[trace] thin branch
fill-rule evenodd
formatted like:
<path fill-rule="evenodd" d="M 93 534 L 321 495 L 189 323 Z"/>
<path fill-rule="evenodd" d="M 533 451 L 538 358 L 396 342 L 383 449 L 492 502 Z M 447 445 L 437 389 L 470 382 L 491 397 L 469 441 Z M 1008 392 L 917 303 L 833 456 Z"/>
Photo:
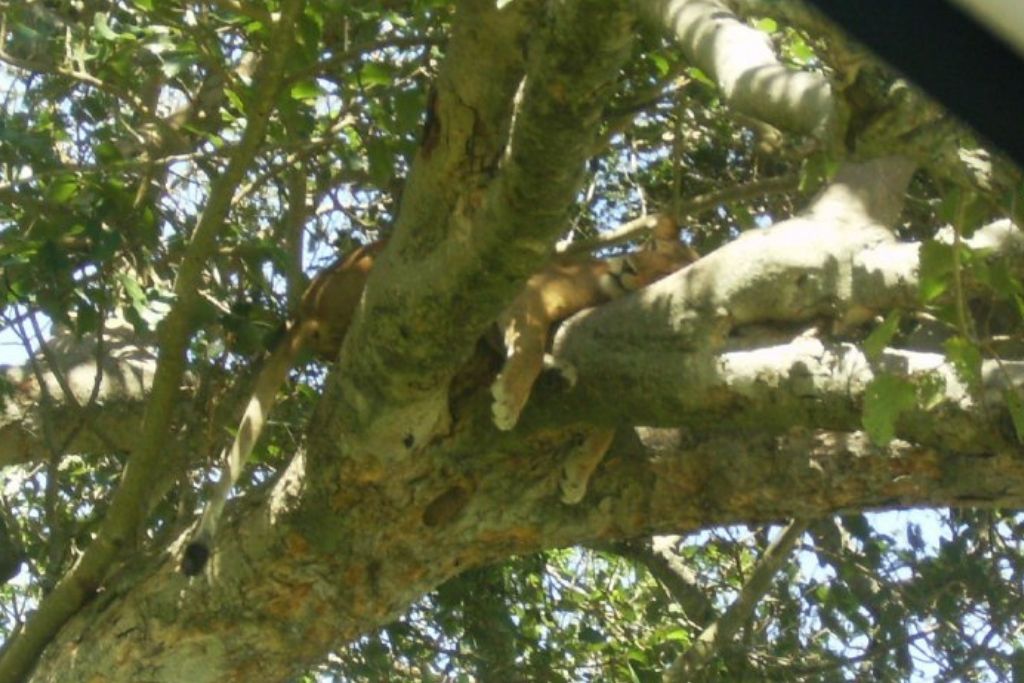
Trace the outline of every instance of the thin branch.
<path fill-rule="evenodd" d="M 220 158 L 225 156 L 225 152 L 229 155 L 234 151 L 234 147 L 227 146 L 211 153 L 197 151 L 188 153 L 168 155 L 151 159 L 136 159 L 113 161 L 102 165 L 88 164 L 68 164 L 41 170 L 33 170 L 33 175 L 0 184 L 0 193 L 12 192 L 15 187 L 27 185 L 42 179 L 68 173 L 87 174 L 101 174 L 127 170 L 143 170 L 180 161 L 192 161 L 210 158 Z"/>
<path fill-rule="evenodd" d="M 658 581 L 672 599 L 678 603 L 689 620 L 699 627 L 706 627 L 715 616 L 715 608 L 700 586 L 694 574 L 674 551 L 670 550 L 663 541 L 676 537 L 657 537 L 651 540 L 622 542 L 608 545 L 602 548 L 643 565 Z"/>
<path fill-rule="evenodd" d="M 770 589 L 773 578 L 790 559 L 791 552 L 809 525 L 809 520 L 799 519 L 792 521 L 768 547 L 736 599 L 721 617 L 703 631 L 691 648 L 681 655 L 664 674 L 664 680 L 668 683 L 681 683 L 692 679 L 693 674 L 709 662 L 725 644 L 729 642 L 742 625 L 751 617 L 758 603 Z"/>
<path fill-rule="evenodd" d="M 362 60 L 367 54 L 391 48 L 401 51 L 408 51 L 418 47 L 428 48 L 442 44 L 443 40 L 420 36 L 401 37 L 397 36 L 385 39 L 368 42 L 333 55 L 324 61 L 314 63 L 308 67 L 291 75 L 289 82 L 320 75 L 327 77 L 336 77 L 342 67 L 352 62 Z"/>
<path fill-rule="evenodd" d="M 58 479 L 61 451 L 58 447 L 53 425 L 54 401 L 37 356 L 33 351 L 31 339 L 22 322 L 18 322 L 13 329 L 20 340 L 28 357 L 33 374 L 40 388 L 40 408 L 43 439 L 48 455 L 45 465 L 45 484 L 43 500 L 43 517 L 49 530 L 45 567 L 42 582 L 44 593 L 55 584 L 59 575 L 61 538 L 64 527 L 56 513 L 58 494 Z M 64 375 L 55 365 L 53 357 L 46 346 L 34 312 L 29 312 L 25 317 L 32 327 L 35 337 L 54 376 L 72 404 L 77 407 L 77 403 L 70 391 Z"/>
<path fill-rule="evenodd" d="M 679 202 L 678 214 L 674 217 L 680 222 L 685 216 L 694 216 L 725 203 L 745 200 L 764 195 L 794 191 L 799 185 L 799 176 L 794 173 L 780 176 L 757 180 L 689 198 Z M 562 249 L 563 253 L 574 254 L 591 252 L 635 240 L 647 235 L 657 222 L 657 215 L 639 217 L 595 238 L 572 243 Z"/>
<path fill-rule="evenodd" d="M 110 94 L 141 111 L 141 102 L 129 92 L 124 91 L 111 84 L 106 82 L 91 74 L 70 68 L 22 58 L 10 54 L 0 45 L 0 60 L 10 66 L 22 71 L 66 77 L 83 84 Z M 0 37 L 7 34 L 6 15 L 0 15 Z"/>
<path fill-rule="evenodd" d="M 307 204 L 308 184 L 306 168 L 302 163 L 294 163 L 288 169 L 286 178 L 287 190 L 287 207 L 281 222 L 280 229 L 283 233 L 283 243 L 286 251 L 287 261 L 285 272 L 287 286 L 286 291 L 290 311 L 296 311 L 304 289 L 304 279 L 302 271 L 303 236 L 305 223 L 310 211 Z"/>

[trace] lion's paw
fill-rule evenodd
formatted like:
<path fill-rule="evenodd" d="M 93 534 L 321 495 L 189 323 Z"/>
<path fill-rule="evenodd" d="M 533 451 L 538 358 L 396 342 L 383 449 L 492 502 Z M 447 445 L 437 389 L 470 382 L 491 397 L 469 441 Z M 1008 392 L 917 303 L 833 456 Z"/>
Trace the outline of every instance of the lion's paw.
<path fill-rule="evenodd" d="M 493 422 L 498 429 L 505 431 L 511 430 L 518 421 L 519 411 L 513 396 L 509 393 L 501 376 L 499 376 L 491 386 L 491 393 L 493 398 L 492 409 Z"/>
<path fill-rule="evenodd" d="M 561 501 L 567 505 L 576 505 L 582 501 L 586 493 L 587 489 L 588 479 L 582 479 L 567 470 L 563 470 L 559 483 L 559 487 L 561 492 Z"/>

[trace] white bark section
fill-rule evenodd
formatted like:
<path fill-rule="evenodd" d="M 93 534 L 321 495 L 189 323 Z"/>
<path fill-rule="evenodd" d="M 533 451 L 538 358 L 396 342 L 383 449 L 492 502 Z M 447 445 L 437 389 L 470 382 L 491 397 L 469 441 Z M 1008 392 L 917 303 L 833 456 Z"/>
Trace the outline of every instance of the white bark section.
<path fill-rule="evenodd" d="M 60 331 L 47 342 L 46 354 L 39 352 L 22 366 L 0 367 L 0 380 L 7 389 L 0 402 L 0 466 L 37 461 L 52 455 L 44 437 L 44 420 L 48 420 L 52 437 L 70 453 L 96 453 L 129 452 L 135 445 L 144 402 L 151 388 L 156 366 L 156 357 L 153 349 L 140 343 L 133 328 L 123 321 L 108 324 L 98 357 L 95 337 L 76 338 L 72 333 Z M 57 366 L 57 373 L 49 365 L 45 357 L 52 358 Z M 49 404 L 43 400 L 48 394 Z"/>
<path fill-rule="evenodd" d="M 720 354 L 717 364 L 717 375 L 705 389 L 722 397 L 722 388 L 743 398 L 765 402 L 786 393 L 792 397 L 836 400 L 844 397 L 854 402 L 859 400 L 867 386 L 881 371 L 911 379 L 929 376 L 938 379 L 942 388 L 936 397 L 935 409 L 945 407 L 958 412 L 971 412 L 979 408 L 979 397 L 974 396 L 942 354 L 892 349 L 886 350 L 877 362 L 872 363 L 857 345 L 845 343 L 829 343 L 813 337 L 801 337 L 788 344 Z M 985 390 L 980 399 L 987 407 L 1002 405 L 1004 390 L 1024 386 L 1024 361 L 983 361 L 982 374 Z M 702 388 L 691 386 L 686 389 L 691 393 Z"/>
<path fill-rule="evenodd" d="M 826 78 L 819 74 L 792 69 L 780 63 L 767 36 L 744 23 L 717 0 L 646 0 L 642 6 L 659 23 L 673 34 L 688 61 L 698 67 L 717 83 L 730 108 L 786 130 L 826 137 L 835 122 L 835 106 L 831 88 Z"/>
<path fill-rule="evenodd" d="M 79 339 L 64 330 L 47 342 L 49 355 L 58 362 L 57 374 L 48 366 L 43 352 L 36 353 L 35 361 L 39 366 L 46 390 L 57 404 L 74 402 L 81 406 L 89 403 L 98 380 L 95 399 L 99 402 L 114 400 L 142 400 L 151 386 L 156 364 L 155 349 L 140 345 L 133 328 L 125 322 L 105 330 L 101 353 L 101 363 L 97 364 L 97 341 L 91 336 Z M 24 366 L 0 368 L 0 375 L 17 389 L 14 398 L 18 405 L 4 404 L 4 416 L 10 416 L 12 411 L 41 401 L 43 392 L 31 362 L 27 362 Z M 61 379 L 70 391 L 71 397 L 66 395 Z"/>
<path fill-rule="evenodd" d="M 915 379 L 929 373 L 945 382 L 945 401 L 964 414 L 963 434 L 982 434 L 966 420 L 974 405 L 960 405 L 962 388 L 942 355 L 892 351 L 873 367 L 854 346 L 838 347 L 830 338 L 867 334 L 857 327 L 894 309 L 912 310 L 919 307 L 921 243 L 898 243 L 888 228 L 898 214 L 899 203 L 888 199 L 902 193 L 911 168 L 893 159 L 847 166 L 804 214 L 765 229 L 750 231 L 683 270 L 628 298 L 583 313 L 564 324 L 555 337 L 554 356 L 578 369 L 579 384 L 556 402 L 534 395 L 534 415 L 550 412 L 564 419 L 591 411 L 596 422 L 668 425 L 675 419 L 728 423 L 737 411 L 753 409 L 749 419 L 758 424 L 787 423 L 835 427 L 834 422 L 819 423 L 822 407 L 804 406 L 799 399 L 808 398 L 830 402 L 823 412 L 841 416 L 845 427 L 859 426 L 861 392 L 879 368 Z M 1024 239 L 1020 231 L 1004 219 L 982 228 L 965 244 L 1007 258 L 1014 270 L 1023 270 Z M 1017 383 L 1013 362 L 1004 361 L 1005 376 L 986 365 L 986 380 L 996 389 L 992 401 L 1001 402 L 1001 390 Z M 777 419 L 769 414 L 782 401 L 791 401 L 790 416 Z M 834 375 L 835 386 L 819 385 Z M 794 341 L 801 329 L 813 330 Z"/>
<path fill-rule="evenodd" d="M 1018 54 L 1024 57 L 1024 10 L 1019 0 L 953 0 L 953 2 L 1014 48 Z"/>

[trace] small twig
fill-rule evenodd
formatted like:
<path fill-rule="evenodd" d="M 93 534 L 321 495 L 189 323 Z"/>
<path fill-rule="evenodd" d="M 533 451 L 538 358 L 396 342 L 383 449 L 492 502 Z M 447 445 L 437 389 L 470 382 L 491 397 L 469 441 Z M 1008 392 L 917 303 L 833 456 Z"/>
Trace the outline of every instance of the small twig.
<path fill-rule="evenodd" d="M 136 109 L 140 109 L 141 103 L 129 93 L 118 88 L 86 72 L 69 68 L 21 58 L 10 54 L 0 44 L 0 61 L 22 71 L 66 77 L 110 94 L 125 102 Z M 1 15 L 0 20 L 0 36 L 6 35 L 6 15 Z"/>
<path fill-rule="evenodd" d="M 63 526 L 57 516 L 59 468 L 62 452 L 58 447 L 53 425 L 54 401 L 47 385 L 43 371 L 33 350 L 29 334 L 25 329 L 24 323 L 20 320 L 13 327 L 28 356 L 28 361 L 40 389 L 40 408 L 43 437 L 49 456 L 46 463 L 46 477 L 43 504 L 43 517 L 50 532 L 47 548 L 47 561 L 42 579 L 44 593 L 55 584 L 59 569 L 61 550 L 61 531 Z M 24 317 L 31 325 L 41 350 L 46 348 L 42 334 L 34 313 L 30 311 Z M 61 373 L 54 368 L 52 357 L 47 355 L 48 349 L 42 352 L 53 374 L 63 389 L 67 384 Z"/>
<path fill-rule="evenodd" d="M 51 168 L 33 171 L 32 175 L 24 178 L 16 179 L 0 185 L 0 193 L 11 191 L 15 187 L 27 185 L 44 178 L 70 173 L 85 174 L 99 174 L 125 170 L 141 170 L 180 161 L 190 161 L 221 157 L 230 153 L 232 148 L 225 146 L 216 153 L 196 152 L 182 154 L 168 155 L 152 159 L 137 159 L 114 161 L 100 166 L 88 164 L 67 164 Z"/>
<path fill-rule="evenodd" d="M 58 364 L 57 359 L 49 345 L 45 343 L 44 336 L 34 312 L 30 312 L 27 318 L 32 328 L 39 345 L 39 351 L 42 355 L 51 373 L 57 382 L 67 402 L 76 408 L 80 407 L 68 380 L 62 369 Z M 40 389 L 44 396 L 49 396 L 48 389 L 45 385 L 44 379 L 34 356 L 30 356 L 30 362 L 40 384 Z"/>

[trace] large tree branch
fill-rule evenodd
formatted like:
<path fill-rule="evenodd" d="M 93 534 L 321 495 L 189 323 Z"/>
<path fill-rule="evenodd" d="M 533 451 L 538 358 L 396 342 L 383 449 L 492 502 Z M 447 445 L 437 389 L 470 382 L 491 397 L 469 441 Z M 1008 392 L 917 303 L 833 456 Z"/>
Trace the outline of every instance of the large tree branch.
<path fill-rule="evenodd" d="M 766 35 L 743 23 L 718 0 L 641 0 L 640 4 L 651 20 L 673 34 L 688 61 L 698 67 L 717 83 L 730 108 L 786 130 L 809 134 L 825 140 L 832 132 L 836 122 L 836 108 L 830 85 L 825 77 L 819 74 L 791 69 L 780 63 Z"/>
<path fill-rule="evenodd" d="M 999 406 L 995 398 L 982 410 L 940 355 L 889 351 L 878 362 L 895 373 L 940 372 L 945 378 L 945 392 L 933 408 L 908 411 L 898 430 L 927 445 L 898 440 L 881 449 L 860 433 L 821 431 L 815 424 L 854 430 L 860 421 L 859 396 L 875 369 L 852 344 L 832 344 L 805 336 L 785 348 L 723 351 L 709 364 L 707 383 L 675 386 L 669 403 L 635 376 L 631 385 L 654 407 L 638 414 L 690 429 L 639 429 L 640 442 L 622 436 L 597 474 L 582 505 L 570 508 L 557 503 L 558 463 L 571 448 L 573 427 L 499 435 L 489 424 L 485 389 L 450 436 L 389 470 L 397 485 L 361 479 L 359 469 L 347 470 L 345 478 L 309 479 L 299 458 L 263 502 L 251 500 L 225 522 L 209 587 L 197 580 L 186 587 L 190 600 L 180 602 L 182 585 L 172 561 L 155 558 L 145 578 L 122 597 L 117 585 L 109 588 L 120 600 L 99 605 L 60 638 L 88 639 L 99 619 L 126 635 L 122 643 L 150 668 L 184 657 L 214 681 L 257 668 L 267 677 L 283 678 L 329 649 L 394 618 L 420 595 L 467 568 L 548 547 L 685 532 L 712 525 L 821 516 L 849 510 L 926 505 L 982 504 L 1018 507 L 1024 500 L 1024 471 L 1016 447 L 990 427 L 985 417 Z M 83 655 L 63 680 L 78 680 L 96 670 L 110 671 L 109 653 L 80 646 Z M 218 639 L 220 601 L 233 604 L 232 621 L 242 625 L 229 650 L 205 645 Z M 992 382 L 1020 386 L 1024 371 L 1019 362 L 985 370 Z M 1012 232 L 1002 230 L 1005 240 L 989 235 L 992 244 L 1013 243 Z M 130 627 L 148 613 L 146 630 Z M 231 596 L 250 596 L 241 607 Z M 660 356 L 660 373 L 672 367 Z M 138 673 L 127 668 L 124 681 Z"/>
<path fill-rule="evenodd" d="M 499 12 L 492 3 L 466 2 L 461 8 L 467 13 L 456 26 L 421 147 L 407 185 L 395 235 L 368 281 L 363 310 L 346 337 L 339 365 L 340 381 L 329 389 L 325 408 L 318 419 L 329 439 L 342 430 L 342 446 L 351 457 L 376 461 L 405 457 L 447 429 L 447 385 L 493 320 L 552 249 L 576 192 L 586 154 L 598 128 L 604 95 L 613 84 L 631 43 L 630 16 L 617 3 L 586 1 L 559 4 L 529 39 L 529 59 L 522 63 L 522 47 L 529 24 L 510 12 L 531 6 L 515 2 Z M 479 70 L 480 62 L 493 65 L 485 74 Z"/>
<path fill-rule="evenodd" d="M 676 547 L 681 537 L 674 535 L 663 535 L 648 539 L 633 539 L 605 546 L 597 547 L 609 550 L 631 561 L 643 565 L 661 584 L 672 599 L 676 601 L 685 614 L 687 621 L 701 627 L 705 627 L 714 621 L 716 614 L 714 605 L 699 583 L 697 573 L 689 567 L 677 551 Z"/>
<path fill-rule="evenodd" d="M 306 537 L 270 523 L 266 513 L 250 506 L 247 518 L 226 534 L 209 587 L 200 579 L 186 585 L 169 558 L 156 558 L 110 585 L 94 604 L 60 634 L 39 676 L 52 681 L 84 681 L 97 671 L 113 682 L 136 680 L 145 670 L 150 680 L 216 681 L 260 673 L 265 680 L 282 680 L 317 659 L 333 645 L 354 638 L 398 616 L 418 597 L 464 569 L 544 548 L 688 531 L 717 524 L 774 522 L 785 518 L 820 516 L 843 511 L 925 505 L 981 504 L 1014 507 L 1024 504 L 1024 465 L 1015 450 L 962 453 L 953 449 L 923 448 L 898 440 L 880 449 L 863 435 L 795 429 L 778 436 L 734 430 L 687 446 L 674 430 L 640 430 L 641 441 L 621 439 L 600 470 L 584 503 L 570 508 L 557 502 L 556 462 L 562 456 L 554 432 L 523 440 L 482 430 L 468 429 L 424 455 L 423 475 L 408 491 L 407 499 L 396 505 L 372 486 L 339 491 L 327 482 L 307 482 L 306 496 L 320 485 L 321 517 L 343 518 L 346 534 L 341 539 L 324 523 L 331 547 L 311 546 Z M 93 638 L 112 629 L 120 635 L 115 648 L 92 647 Z M 273 510 L 298 491 L 284 483 L 271 497 Z M 233 629 L 228 648 L 221 636 L 227 604 Z M 59 654 L 74 643 L 78 655 L 70 661 Z M 182 661 L 195 668 L 182 673 Z"/>
<path fill-rule="evenodd" d="M 156 366 L 156 359 L 152 349 L 139 345 L 135 331 L 123 321 L 114 321 L 105 326 L 103 344 L 99 348 L 93 336 L 77 340 L 72 333 L 59 333 L 47 343 L 49 353 L 36 359 L 38 374 L 28 367 L 0 366 L 0 380 L 5 386 L 3 409 L 0 415 L 0 467 L 48 458 L 47 448 L 40 437 L 42 420 L 50 418 L 57 443 L 66 444 L 68 451 L 79 453 L 128 453 L 138 446 L 138 431 L 134 428 L 142 417 L 142 403 L 148 395 Z M 40 379 L 51 397 L 49 414 L 45 416 L 40 409 L 44 394 Z M 50 369 L 50 360 L 59 365 L 57 374 Z M 63 378 L 63 388 L 57 377 Z"/>

